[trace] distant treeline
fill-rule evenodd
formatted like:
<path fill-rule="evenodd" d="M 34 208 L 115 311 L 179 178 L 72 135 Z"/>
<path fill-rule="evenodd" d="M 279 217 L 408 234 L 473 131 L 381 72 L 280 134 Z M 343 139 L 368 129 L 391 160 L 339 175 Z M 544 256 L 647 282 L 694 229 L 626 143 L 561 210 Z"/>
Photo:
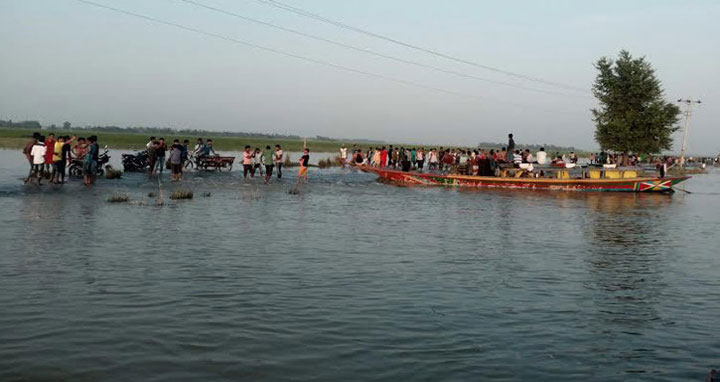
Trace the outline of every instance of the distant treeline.
<path fill-rule="evenodd" d="M 135 126 L 130 127 L 108 126 L 83 126 L 85 127 L 74 126 L 69 122 L 64 122 L 61 127 L 54 124 L 43 126 L 37 121 L 25 121 L 17 122 L 0 120 L 0 127 L 29 129 L 64 130 L 85 130 L 97 132 L 120 133 L 128 133 L 162 135 L 205 136 L 209 135 L 216 136 L 239 137 L 255 137 L 279 139 L 302 139 L 302 137 L 295 135 L 291 135 L 271 133 L 225 132 L 220 132 L 196 129 L 179 129 L 155 127 Z M 318 139 L 326 139 L 330 140 L 330 138 L 318 137 Z"/>
<path fill-rule="evenodd" d="M 39 130 L 42 128 L 41 124 L 37 121 L 26 121 L 14 122 L 11 120 L 0 120 L 0 127 L 16 128 L 27 129 L 34 129 Z"/>

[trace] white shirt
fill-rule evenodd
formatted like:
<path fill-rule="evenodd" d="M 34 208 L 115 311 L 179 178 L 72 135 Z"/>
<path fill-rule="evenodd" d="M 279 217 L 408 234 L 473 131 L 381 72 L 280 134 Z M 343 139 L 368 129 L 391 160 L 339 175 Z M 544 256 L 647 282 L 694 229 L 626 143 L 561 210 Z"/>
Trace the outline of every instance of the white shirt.
<path fill-rule="evenodd" d="M 547 160 L 547 153 L 543 151 L 538 151 L 536 155 L 537 160 L 538 164 L 545 164 Z"/>
<path fill-rule="evenodd" d="M 276 150 L 274 154 L 274 162 L 277 163 L 282 163 L 283 159 L 283 150 Z"/>
<path fill-rule="evenodd" d="M 347 148 L 343 148 L 345 147 L 341 148 L 340 149 L 340 155 L 341 159 L 346 159 L 347 157 Z"/>
<path fill-rule="evenodd" d="M 47 150 L 46 146 L 45 146 L 41 144 L 37 144 L 32 147 L 31 151 L 31 155 L 33 158 L 33 164 L 37 165 L 46 163 L 45 162 L 45 158 L 44 158 Z"/>

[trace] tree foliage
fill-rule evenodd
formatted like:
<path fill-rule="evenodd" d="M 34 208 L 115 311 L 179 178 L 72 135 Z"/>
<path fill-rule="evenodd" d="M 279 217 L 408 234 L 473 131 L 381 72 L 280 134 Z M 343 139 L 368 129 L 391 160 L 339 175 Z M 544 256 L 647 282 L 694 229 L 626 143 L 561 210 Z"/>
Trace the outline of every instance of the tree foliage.
<path fill-rule="evenodd" d="M 596 126 L 595 137 L 601 148 L 619 152 L 656 153 L 672 148 L 672 133 L 679 129 L 673 125 L 678 121 L 680 111 L 677 106 L 664 100 L 661 82 L 656 78 L 654 70 L 644 57 L 635 59 L 624 49 L 615 61 L 604 56 L 594 64 L 598 74 L 593 87 L 593 92 L 601 107 L 592 110 Z"/>

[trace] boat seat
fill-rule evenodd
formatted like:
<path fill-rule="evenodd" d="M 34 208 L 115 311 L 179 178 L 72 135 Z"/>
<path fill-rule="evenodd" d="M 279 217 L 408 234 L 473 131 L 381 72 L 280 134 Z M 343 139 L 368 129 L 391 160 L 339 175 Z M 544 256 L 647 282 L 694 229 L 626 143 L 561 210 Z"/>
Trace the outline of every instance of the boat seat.
<path fill-rule="evenodd" d="M 638 174 L 636 170 L 626 170 L 624 171 L 623 172 L 623 178 L 635 178 L 639 175 Z"/>
<path fill-rule="evenodd" d="M 610 179 L 620 179 L 621 177 L 621 171 L 617 170 L 606 170 L 605 173 L 605 178 Z"/>

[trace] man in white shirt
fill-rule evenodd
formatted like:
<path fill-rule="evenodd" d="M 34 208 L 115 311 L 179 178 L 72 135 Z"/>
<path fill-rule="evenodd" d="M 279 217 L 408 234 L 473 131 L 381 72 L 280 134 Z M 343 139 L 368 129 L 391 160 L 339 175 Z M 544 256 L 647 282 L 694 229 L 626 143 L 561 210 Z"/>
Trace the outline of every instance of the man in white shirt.
<path fill-rule="evenodd" d="M 346 162 L 347 158 L 347 149 L 345 145 L 343 144 L 340 149 L 340 160 L 343 167 L 345 167 Z"/>
<path fill-rule="evenodd" d="M 45 136 L 40 136 L 37 141 L 33 146 L 30 152 L 32 158 L 33 168 L 32 172 L 25 181 L 27 184 L 33 176 L 37 176 L 37 183 L 39 187 L 41 184 L 41 180 L 43 176 L 43 171 L 45 160 L 45 156 L 47 148 L 44 143 L 45 139 Z"/>
<path fill-rule="evenodd" d="M 537 163 L 541 165 L 545 164 L 547 161 L 547 154 L 544 150 L 544 146 L 539 149 L 541 150 L 537 152 L 536 157 Z"/>

